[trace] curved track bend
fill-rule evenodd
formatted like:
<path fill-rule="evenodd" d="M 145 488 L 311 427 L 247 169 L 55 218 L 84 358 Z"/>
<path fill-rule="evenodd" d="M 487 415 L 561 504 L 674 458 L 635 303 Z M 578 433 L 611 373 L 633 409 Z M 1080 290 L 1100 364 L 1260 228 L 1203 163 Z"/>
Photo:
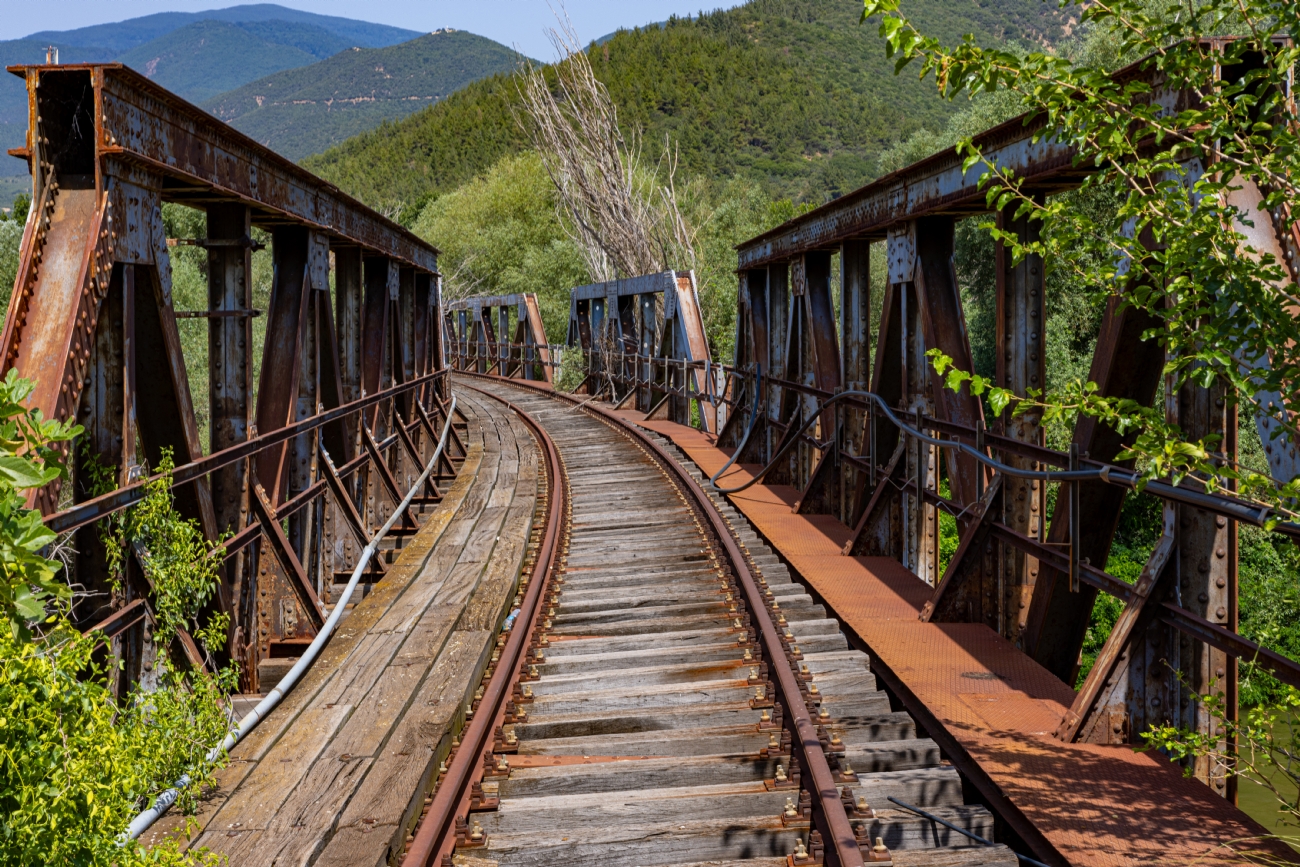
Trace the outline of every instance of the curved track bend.
<path fill-rule="evenodd" d="M 205 794 L 198 808 L 196 842 L 227 858 L 232 867 L 282 867 L 286 865 L 380 865 L 399 853 L 431 779 L 460 726 L 463 711 L 487 663 L 495 633 L 507 611 L 521 567 L 528 568 L 530 536 L 535 535 L 536 513 L 546 504 L 547 488 L 532 430 L 499 401 L 463 388 L 457 396 L 467 423 L 461 433 L 467 450 L 455 479 L 429 509 L 418 534 L 398 538 L 385 575 L 353 606 L 316 664 L 277 708 L 232 751 L 230 764 L 217 773 L 217 788 Z M 147 844 L 188 825 L 177 811 L 156 824 L 145 840 Z"/>
<path fill-rule="evenodd" d="M 708 499 L 667 464 L 666 453 L 639 434 L 561 398 L 496 380 L 465 376 L 460 383 L 506 399 L 550 436 L 567 480 L 557 565 L 534 620 L 521 679 L 506 685 L 514 699 L 497 719 L 491 754 L 480 764 L 469 814 L 456 807 L 457 847 L 433 829 L 453 817 L 427 814 L 408 841 L 407 867 L 428 863 L 512 867 L 581 863 L 626 867 L 641 865 L 776 865 L 821 863 L 793 856 L 810 844 L 809 799 L 794 783 L 789 733 L 771 723 L 775 673 L 753 657 L 764 646 L 719 540 L 711 541 L 702 514 L 726 520 L 732 552 L 739 550 L 794 658 L 801 693 L 835 773 L 834 788 L 870 862 L 874 840 L 881 837 L 894 864 L 1015 865 L 1016 857 L 1006 846 L 973 847 L 967 838 L 889 803 L 891 794 L 989 839 L 994 836 L 993 818 L 982 806 L 966 804 L 958 772 L 942 761 L 937 746 L 878 689 L 864 653 L 851 649 L 839 629 L 731 507 Z"/>

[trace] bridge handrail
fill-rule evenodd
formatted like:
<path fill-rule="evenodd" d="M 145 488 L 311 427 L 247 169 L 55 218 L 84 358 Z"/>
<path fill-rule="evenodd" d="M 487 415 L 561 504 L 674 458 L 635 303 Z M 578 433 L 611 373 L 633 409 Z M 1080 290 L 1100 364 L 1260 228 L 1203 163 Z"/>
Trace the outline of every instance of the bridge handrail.
<path fill-rule="evenodd" d="M 446 377 L 449 371 L 444 369 L 419 376 L 407 382 L 255 437 L 175 468 L 171 472 L 174 490 L 267 449 L 379 404 Z M 136 504 L 144 498 L 148 484 L 159 479 L 161 474 L 154 474 L 45 517 L 44 524 L 55 533 L 65 533 L 89 524 Z M 397 433 L 378 443 L 381 450 L 391 445 Z"/>
<path fill-rule="evenodd" d="M 305 652 L 271 692 L 243 717 L 235 730 L 206 755 L 205 763 L 211 765 L 232 749 L 268 715 L 293 688 L 314 662 L 331 637 L 362 574 L 377 550 L 379 544 L 405 512 L 439 463 L 447 445 L 457 401 L 453 394 L 438 445 L 422 473 L 390 516 L 365 547 L 346 587 L 336 602 L 330 615 Z M 123 835 L 128 840 L 136 839 L 170 808 L 191 780 L 187 772 L 173 786 L 156 797 L 152 805 L 134 818 Z"/>
<path fill-rule="evenodd" d="M 1074 456 L 1066 453 L 994 433 L 892 407 L 874 392 L 854 389 L 830 392 L 812 386 L 721 363 L 667 359 L 634 352 L 606 352 L 613 369 L 607 373 L 621 391 L 647 386 L 655 392 L 727 407 L 729 415 L 767 404 L 766 394 L 770 388 L 786 389 L 816 402 L 814 407 L 784 423 L 758 409 L 739 416 L 749 416 L 745 441 L 760 419 L 781 433 L 782 444 L 775 455 L 746 485 L 719 491 L 732 494 L 760 481 L 801 443 L 823 453 L 835 446 L 843 425 L 843 410 L 867 413 L 866 429 L 870 431 L 878 414 L 906 436 L 935 448 L 959 451 L 1000 475 L 1076 487 L 1078 482 L 1097 481 L 1131 490 L 1137 489 L 1140 475 L 1130 468 Z M 1182 607 L 1166 603 L 1158 616 L 1170 625 L 1238 658 L 1253 660 L 1285 682 L 1300 687 L 1300 665 Z M 1109 595 L 1127 602 L 1133 586 L 1085 561 L 1079 562 L 1073 545 L 1066 552 L 995 521 L 997 538 Z M 1175 484 L 1153 479 L 1142 487 L 1144 493 L 1262 528 L 1274 517 L 1272 508 L 1221 493 L 1199 491 L 1195 480 Z M 655 381 L 658 370 L 720 370 L 730 385 L 702 391 L 694 387 L 695 377 L 682 375 L 675 385 L 668 377 Z M 875 456 L 854 454 L 841 441 L 839 457 L 876 478 L 883 468 Z M 927 489 L 921 493 L 926 502 L 958 517 L 968 515 L 971 507 Z M 990 449 L 1059 469 L 1030 470 L 1012 466 L 991 456 Z M 451 341 L 455 360 L 481 360 L 464 351 L 482 345 L 477 341 Z M 824 440 L 810 433 L 813 424 L 830 412 L 836 415 Z M 1300 540 L 1300 523 L 1278 522 L 1273 531 Z M 497 350 L 518 348 L 513 344 L 496 343 Z M 630 367 L 634 372 L 629 378 L 621 373 Z M 642 365 L 649 365 L 645 377 L 641 375 Z M 755 391 L 765 395 L 753 401 Z"/>
<path fill-rule="evenodd" d="M 723 489 L 716 483 L 732 464 L 731 460 L 708 480 L 711 487 L 723 495 L 738 493 L 761 481 L 769 472 L 778 467 L 800 441 L 808 427 L 839 402 L 864 401 L 873 414 L 878 411 L 903 434 L 931 447 L 960 451 L 1002 475 L 1070 485 L 1073 493 L 1081 481 L 1099 481 L 1136 490 L 1138 475 L 1134 470 L 1098 462 L 1083 469 L 1077 456 L 1066 456 L 1075 469 L 1043 471 L 1012 467 L 959 440 L 934 437 L 900 417 L 914 415 L 895 411 L 876 393 L 848 389 L 825 399 L 803 419 L 797 413 L 791 425 L 772 459 L 741 485 Z M 1157 616 L 1172 627 L 1238 658 L 1252 660 L 1289 685 L 1300 687 L 1300 663 L 1251 641 L 1176 604 L 1165 601 Z M 1075 580 L 1127 602 L 1133 593 L 1133 586 L 1085 561 L 1079 562 L 1077 548 L 1071 544 L 1067 555 L 998 522 L 994 527 L 999 538 L 1070 575 Z M 1257 526 L 1264 526 L 1272 509 L 1227 496 L 1198 491 L 1184 483 L 1175 485 L 1160 481 L 1149 481 L 1143 490 L 1156 496 Z M 924 490 L 924 500 L 959 518 L 971 510 L 934 491 Z M 1300 523 L 1280 522 L 1273 529 L 1294 539 L 1300 537 Z M 754 411 L 733 460 L 753 432 L 760 413 Z M 874 477 L 879 470 L 874 460 L 869 461 L 869 471 Z M 972 430 L 978 444 L 983 438 L 981 429 Z M 931 421 L 921 416 L 913 416 L 921 426 Z M 803 441 L 818 443 L 810 437 Z"/>

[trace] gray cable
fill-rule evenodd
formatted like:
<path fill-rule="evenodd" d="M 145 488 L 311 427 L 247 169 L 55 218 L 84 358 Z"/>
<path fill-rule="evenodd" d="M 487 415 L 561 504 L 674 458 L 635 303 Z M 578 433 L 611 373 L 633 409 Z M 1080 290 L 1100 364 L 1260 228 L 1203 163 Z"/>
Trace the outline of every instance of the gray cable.
<path fill-rule="evenodd" d="M 361 576 L 381 541 L 409 506 L 416 493 L 425 483 L 439 461 L 447 443 L 457 399 L 453 395 L 439 443 L 432 458 L 401 503 L 364 549 L 346 587 L 317 635 L 299 660 L 264 699 L 243 718 L 235 729 L 217 746 L 210 750 L 205 759 L 206 764 L 211 765 L 228 752 L 274 709 L 313 663 L 332 635 Z M 158 795 L 150 806 L 135 817 L 118 840 L 122 844 L 137 838 L 164 814 L 175 803 L 181 791 L 191 783 L 191 776 L 187 773 L 181 776 L 172 787 Z"/>

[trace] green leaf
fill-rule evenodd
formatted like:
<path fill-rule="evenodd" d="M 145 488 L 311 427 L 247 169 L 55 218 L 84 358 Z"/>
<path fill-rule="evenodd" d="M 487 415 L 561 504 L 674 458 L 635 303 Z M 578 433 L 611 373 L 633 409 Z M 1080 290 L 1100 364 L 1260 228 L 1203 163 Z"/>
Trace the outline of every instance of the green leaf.
<path fill-rule="evenodd" d="M 58 477 L 58 470 L 43 469 L 27 459 L 16 455 L 0 455 L 0 478 L 19 490 L 40 487 Z"/>

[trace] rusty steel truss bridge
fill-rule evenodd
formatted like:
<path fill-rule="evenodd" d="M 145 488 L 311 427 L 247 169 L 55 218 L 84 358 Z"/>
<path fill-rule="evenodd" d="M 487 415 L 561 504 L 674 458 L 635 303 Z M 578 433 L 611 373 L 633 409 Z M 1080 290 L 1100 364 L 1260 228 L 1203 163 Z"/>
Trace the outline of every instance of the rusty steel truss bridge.
<path fill-rule="evenodd" d="M 1237 780 L 1210 757 L 1183 766 L 1134 748 L 1151 725 L 1184 725 L 1236 749 L 1198 696 L 1213 690 L 1234 714 L 1242 659 L 1300 687 L 1300 665 L 1237 634 L 1237 527 L 1269 522 L 1269 510 L 1189 480 L 1136 486 L 1124 435 L 1081 417 L 1067 452 L 1050 449 L 1035 415 L 988 417 L 976 396 L 942 387 L 925 355 L 934 348 L 972 370 L 970 342 L 953 260 L 956 221 L 988 211 L 979 169 L 946 152 L 905 168 L 739 245 L 735 358 L 712 357 L 692 272 L 641 275 L 572 289 L 566 343 L 549 344 L 535 294 L 442 300 L 435 248 L 400 226 L 119 64 L 14 66 L 29 91 L 28 163 L 34 192 L 1 344 L 6 366 L 34 382 L 33 406 L 86 428 L 66 452 L 71 480 L 35 491 L 29 502 L 68 543 L 75 626 L 98 635 L 120 696 L 155 686 L 160 655 L 176 665 L 239 665 L 228 759 L 192 820 L 166 813 L 166 797 L 131 828 L 148 845 L 177 834 L 242 864 L 609 865 L 1105 865 L 1298 859 L 1237 807 Z M 230 616 L 227 640 L 213 661 L 183 631 L 169 647 L 154 643 L 155 599 L 146 550 L 130 549 L 116 574 L 103 523 L 132 508 L 169 452 L 177 509 L 222 546 L 221 583 L 210 608 Z M 1046 382 L 1045 264 L 996 248 L 996 383 L 1022 394 Z M 1154 404 L 1165 359 L 1146 313 L 1115 301 L 1105 310 L 1089 375 L 1101 394 Z M 987 158 L 1043 197 L 1076 188 L 1088 171 L 1036 124 L 1016 119 L 975 137 Z M 1193 437 L 1221 436 L 1225 460 L 1236 457 L 1236 408 L 1223 386 L 1186 385 L 1165 395 L 1166 416 Z M 1163 531 L 1135 584 L 1104 571 L 1125 500 L 1158 499 Z M 206 251 L 207 309 L 174 307 L 169 253 L 180 244 Z M 1120 599 L 1124 610 L 1088 675 L 1075 690 L 1085 633 L 1099 593 Z M 1300 240 L 1288 216 L 1256 211 L 1253 244 L 1295 269 Z M 1256 420 L 1278 480 L 1300 474 L 1295 441 L 1270 434 L 1298 408 L 1274 394 L 1278 414 Z M 206 211 L 206 237 L 167 238 L 164 202 Z M 253 258 L 267 236 L 274 277 L 266 310 L 253 309 Z M 177 321 L 207 319 L 207 359 L 186 359 Z M 1033 241 L 1038 227 L 1009 211 L 994 215 L 1002 229 Z M 188 376 L 205 366 L 208 406 L 196 408 Z M 959 529 L 956 551 L 939 551 L 943 515 Z M 574 393 L 557 392 L 561 368 L 579 371 Z"/>

